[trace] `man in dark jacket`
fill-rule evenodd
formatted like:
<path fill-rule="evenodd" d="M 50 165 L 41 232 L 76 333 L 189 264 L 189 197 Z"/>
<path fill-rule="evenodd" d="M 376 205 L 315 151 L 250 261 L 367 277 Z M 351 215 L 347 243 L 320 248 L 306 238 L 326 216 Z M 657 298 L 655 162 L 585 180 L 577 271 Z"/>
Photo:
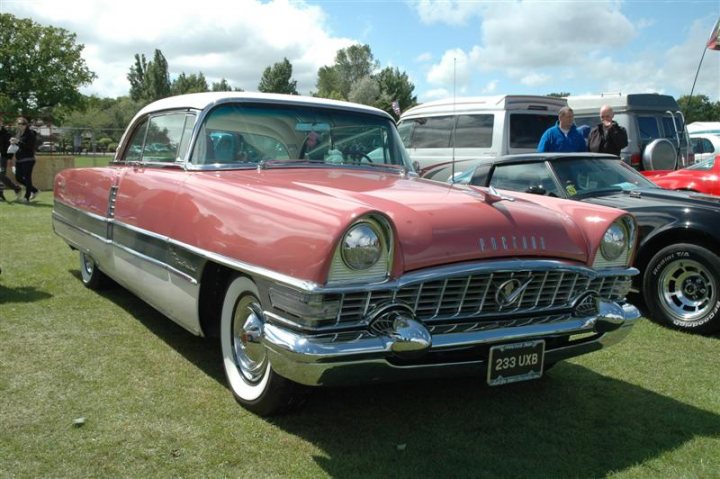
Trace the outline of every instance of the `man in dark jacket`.
<path fill-rule="evenodd" d="M 10 145 L 10 139 L 12 135 L 8 129 L 4 126 L 4 121 L 0 117 L 0 201 L 6 201 L 4 194 L 4 186 L 14 190 L 18 200 L 21 198 L 21 187 L 13 182 L 7 175 L 9 163 L 12 159 L 12 155 L 7 152 L 8 148 Z"/>
<path fill-rule="evenodd" d="M 25 186 L 24 202 L 28 203 L 36 197 L 38 190 L 32 183 L 32 172 L 36 162 L 35 153 L 37 138 L 36 132 L 30 128 L 28 120 L 24 117 L 19 117 L 17 121 L 17 129 L 16 136 L 10 139 L 12 144 L 16 144 L 19 148 L 15 154 L 15 165 L 16 171 L 15 175 L 18 182 Z"/>
<path fill-rule="evenodd" d="M 608 105 L 603 105 L 600 110 L 601 123 L 594 127 L 591 131 L 588 138 L 588 145 L 589 151 L 599 153 L 606 153 L 619 156 L 622 149 L 628 145 L 628 136 L 625 129 L 613 121 L 614 113 L 612 108 Z"/>

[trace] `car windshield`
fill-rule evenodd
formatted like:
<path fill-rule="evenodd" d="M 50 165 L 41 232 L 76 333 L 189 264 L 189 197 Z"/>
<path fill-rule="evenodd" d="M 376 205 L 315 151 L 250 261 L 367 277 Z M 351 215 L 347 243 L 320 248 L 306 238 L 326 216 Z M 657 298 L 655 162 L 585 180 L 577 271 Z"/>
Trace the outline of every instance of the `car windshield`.
<path fill-rule="evenodd" d="M 569 196 L 591 196 L 601 192 L 624 191 L 640 188 L 658 188 L 656 185 L 621 160 L 614 160 L 594 158 L 569 158 L 552 162 L 552 167 L 559 181 Z"/>
<path fill-rule="evenodd" d="M 271 167 L 285 166 L 350 165 L 385 166 L 408 168 L 410 163 L 395 127 L 391 120 L 378 115 L 319 107 L 315 105 L 275 105 L 242 103 L 221 105 L 212 110 L 204 120 L 194 145 L 191 162 L 196 165 L 211 165 L 215 167 L 250 167 L 260 165 Z"/>
<path fill-rule="evenodd" d="M 710 170 L 714 167 L 715 161 L 715 157 L 712 157 L 692 165 L 686 168 L 686 169 L 691 170 Z"/>

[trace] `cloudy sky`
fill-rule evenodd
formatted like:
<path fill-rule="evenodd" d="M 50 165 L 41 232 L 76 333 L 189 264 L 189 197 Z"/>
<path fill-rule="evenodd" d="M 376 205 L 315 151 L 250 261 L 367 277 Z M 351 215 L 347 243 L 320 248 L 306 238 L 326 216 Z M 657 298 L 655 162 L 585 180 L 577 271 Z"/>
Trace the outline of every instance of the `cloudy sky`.
<path fill-rule="evenodd" d="M 286 57 L 290 60 L 300 93 L 314 92 L 318 68 L 333 63 L 336 51 L 355 43 L 368 44 L 382 67 L 397 67 L 409 75 L 419 102 L 450 96 L 566 92 L 573 94 L 658 92 L 678 96 L 689 95 L 697 72 L 696 94 L 705 94 L 713 101 L 720 101 L 720 52 L 704 49 L 720 13 L 720 0 L 531 1 L 383 0 L 258 1 L 252 0 L 157 1 L 147 0 L 0 0 L 0 11 L 72 31 L 85 47 L 83 57 L 99 78 L 82 92 L 110 98 L 128 94 L 129 86 L 126 76 L 137 52 L 152 60 L 154 49 L 160 49 L 168 61 L 171 76 L 202 72 L 210 83 L 224 77 L 233 86 L 254 91 L 265 68 Z"/>

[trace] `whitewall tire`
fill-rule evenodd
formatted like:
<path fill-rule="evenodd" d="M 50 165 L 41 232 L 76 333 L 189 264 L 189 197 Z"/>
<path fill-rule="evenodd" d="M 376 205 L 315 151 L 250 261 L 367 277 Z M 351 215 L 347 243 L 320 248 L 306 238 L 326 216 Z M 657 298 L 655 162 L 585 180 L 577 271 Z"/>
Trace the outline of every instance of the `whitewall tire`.
<path fill-rule="evenodd" d="M 266 416 L 281 413 L 298 403 L 300 398 L 300 389 L 298 385 L 276 374 L 273 370 L 265 347 L 262 341 L 263 318 L 257 287 L 248 277 L 238 276 L 230 281 L 225 294 L 221 315 L 220 336 L 224 370 L 232 393 L 236 400 L 247 409 L 261 416 Z"/>

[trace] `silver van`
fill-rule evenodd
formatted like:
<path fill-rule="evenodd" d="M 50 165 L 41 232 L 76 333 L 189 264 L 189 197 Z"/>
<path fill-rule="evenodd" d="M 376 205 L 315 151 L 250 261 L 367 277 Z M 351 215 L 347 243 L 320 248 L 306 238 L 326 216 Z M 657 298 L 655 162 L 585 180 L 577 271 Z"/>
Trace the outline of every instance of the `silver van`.
<path fill-rule="evenodd" d="M 612 93 L 592 96 L 567 96 L 568 105 L 574 110 L 576 126 L 587 125 L 592 128 L 600 123 L 599 110 L 604 105 L 612 106 L 615 114 L 614 120 L 627 130 L 629 144 L 621 152 L 620 157 L 638 170 L 672 170 L 690 165 L 695 161 L 683 115 L 677 102 L 672 96 L 653 93 L 629 94 Z"/>
<path fill-rule="evenodd" d="M 556 97 L 529 95 L 502 95 L 504 96 L 451 98 L 421 104 L 405 111 L 399 119 L 398 128 L 403 142 L 412 160 L 421 172 L 429 166 L 454 160 L 461 161 L 491 159 L 508 154 L 534 152 L 544 131 L 556 123 L 559 109 L 567 105 L 566 99 Z"/>

